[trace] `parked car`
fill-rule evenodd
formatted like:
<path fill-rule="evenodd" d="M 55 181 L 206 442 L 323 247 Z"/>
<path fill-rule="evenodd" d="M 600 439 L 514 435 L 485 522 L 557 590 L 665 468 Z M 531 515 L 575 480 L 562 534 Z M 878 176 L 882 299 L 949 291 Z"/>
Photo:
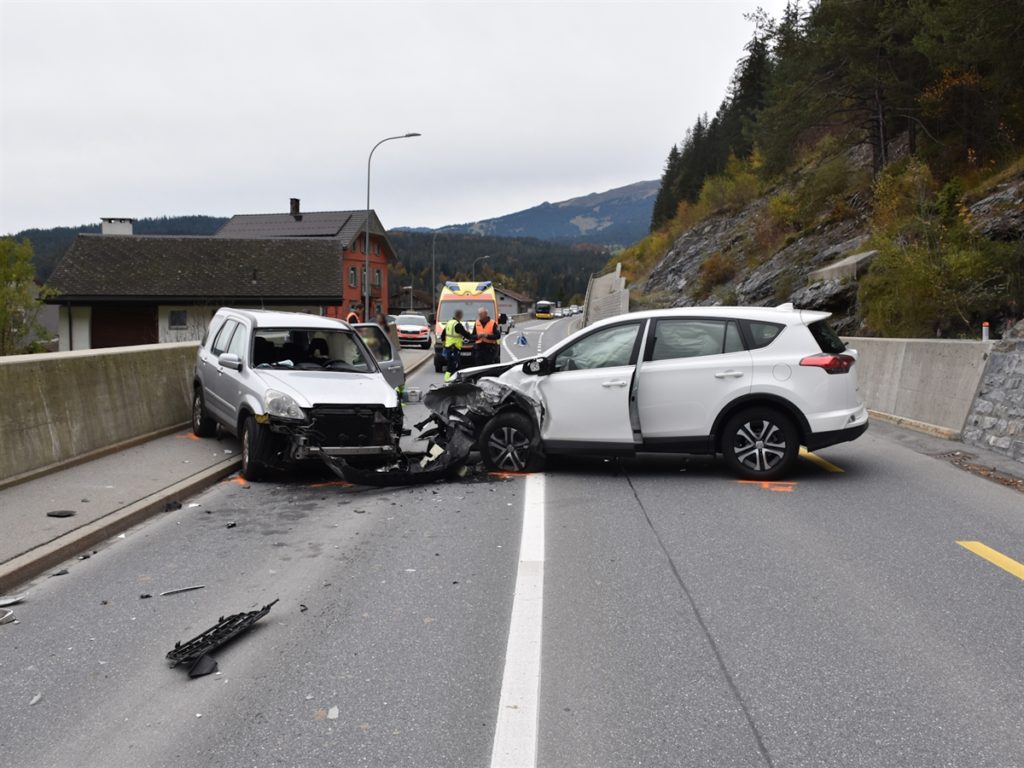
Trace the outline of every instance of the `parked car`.
<path fill-rule="evenodd" d="M 198 352 L 193 384 L 192 429 L 198 437 L 214 436 L 217 426 L 240 437 L 242 445 L 242 474 L 252 482 L 261 479 L 272 466 L 311 458 L 341 456 L 354 461 L 383 461 L 397 454 L 403 426 L 402 408 L 394 386 L 387 381 L 360 333 L 379 333 L 378 343 L 393 357 L 387 335 L 375 325 L 357 329 L 341 320 L 299 313 L 223 308 L 217 310 Z"/>
<path fill-rule="evenodd" d="M 429 349 L 432 343 L 430 325 L 425 316 L 414 314 L 403 314 L 396 317 L 396 324 L 400 343 L 418 346 L 424 349 Z"/>
<path fill-rule="evenodd" d="M 493 469 L 520 470 L 540 467 L 545 454 L 633 455 L 641 452 L 718 453 L 735 473 L 745 478 L 769 481 L 783 477 L 794 467 L 801 444 L 812 450 L 858 438 L 868 427 L 868 416 L 858 388 L 855 370 L 856 352 L 848 349 L 826 321 L 829 313 L 794 309 L 790 303 L 776 308 L 744 307 L 698 307 L 641 312 L 609 318 L 569 336 L 543 355 L 525 361 L 463 370 L 454 380 L 462 387 L 475 382 L 481 391 L 467 417 L 477 421 L 478 445 L 485 463 Z"/>

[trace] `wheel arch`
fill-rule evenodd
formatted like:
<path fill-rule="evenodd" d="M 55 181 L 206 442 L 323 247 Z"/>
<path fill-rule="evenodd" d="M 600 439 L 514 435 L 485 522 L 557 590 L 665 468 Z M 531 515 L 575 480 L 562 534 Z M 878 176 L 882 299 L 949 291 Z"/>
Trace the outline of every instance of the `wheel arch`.
<path fill-rule="evenodd" d="M 721 439 L 721 432 L 724 424 L 739 411 L 755 407 L 768 407 L 778 410 L 791 419 L 799 434 L 800 443 L 804 444 L 811 431 L 809 424 L 800 409 L 786 399 L 771 394 L 751 394 L 738 398 L 731 402 L 719 413 L 712 427 L 712 447 L 717 452 L 722 452 Z"/>

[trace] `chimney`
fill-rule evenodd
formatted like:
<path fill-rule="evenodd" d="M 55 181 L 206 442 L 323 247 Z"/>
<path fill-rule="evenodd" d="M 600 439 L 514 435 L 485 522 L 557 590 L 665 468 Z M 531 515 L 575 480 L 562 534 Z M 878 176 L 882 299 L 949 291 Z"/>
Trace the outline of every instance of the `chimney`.
<path fill-rule="evenodd" d="M 101 217 L 101 234 L 105 236 L 110 235 L 130 236 L 133 235 L 133 225 L 136 220 L 132 218 L 114 217 Z"/>
<path fill-rule="evenodd" d="M 293 216 L 300 216 L 300 198 L 290 198 L 290 214 Z"/>

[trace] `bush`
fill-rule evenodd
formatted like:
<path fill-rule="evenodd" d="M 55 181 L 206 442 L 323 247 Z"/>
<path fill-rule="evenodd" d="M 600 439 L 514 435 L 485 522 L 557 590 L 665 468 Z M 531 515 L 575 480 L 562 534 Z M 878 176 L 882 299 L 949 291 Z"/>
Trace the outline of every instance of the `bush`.
<path fill-rule="evenodd" d="M 705 259 L 699 270 L 696 287 L 694 293 L 695 297 L 699 299 L 706 299 L 711 293 L 713 289 L 728 282 L 736 275 L 737 269 L 734 260 L 730 257 L 720 252 L 716 252 Z"/>
<path fill-rule="evenodd" d="M 700 193 L 698 205 L 708 212 L 739 209 L 756 199 L 760 193 L 760 183 L 757 176 L 747 164 L 731 155 L 724 174 L 710 177 L 705 180 Z"/>

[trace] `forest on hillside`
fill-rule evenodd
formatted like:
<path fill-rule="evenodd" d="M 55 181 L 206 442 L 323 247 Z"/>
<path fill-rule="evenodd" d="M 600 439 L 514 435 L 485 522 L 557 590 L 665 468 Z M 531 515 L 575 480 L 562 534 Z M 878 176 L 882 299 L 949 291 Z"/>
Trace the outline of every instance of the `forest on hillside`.
<path fill-rule="evenodd" d="M 631 277 L 640 278 L 668 251 L 675 237 L 715 212 L 738 210 L 755 199 L 767 199 L 766 211 L 741 260 L 719 254 L 702 275 L 710 301 L 712 290 L 824 222 L 866 213 L 871 246 L 880 252 L 858 289 L 859 309 L 866 333 L 928 335 L 970 326 L 982 315 L 1009 311 L 1024 304 L 1024 246 L 1019 236 L 1009 242 L 978 237 L 970 223 L 967 204 L 997 184 L 1024 172 L 1024 1 L 1011 0 L 821 0 L 808 5 L 792 1 L 778 20 L 761 11 L 748 17 L 755 29 L 716 114 L 699 116 L 680 142 L 670 148 L 652 216 L 651 236 L 622 255 Z"/>

